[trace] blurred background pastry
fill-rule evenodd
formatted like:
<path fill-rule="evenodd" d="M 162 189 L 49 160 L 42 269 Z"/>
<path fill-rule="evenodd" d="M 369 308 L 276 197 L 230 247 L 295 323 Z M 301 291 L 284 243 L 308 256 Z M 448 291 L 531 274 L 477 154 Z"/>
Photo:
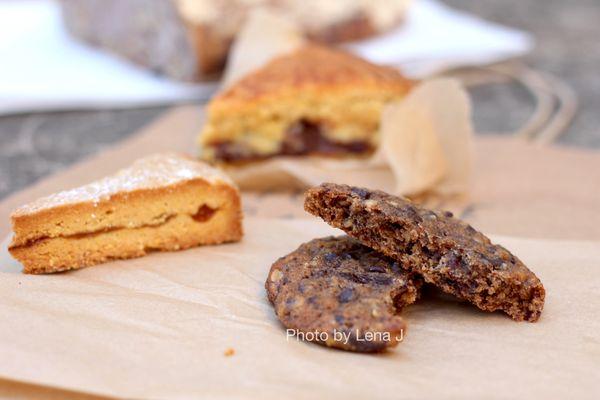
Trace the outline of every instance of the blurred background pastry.
<path fill-rule="evenodd" d="M 311 154 L 330 155 L 368 155 L 378 146 L 380 120 L 383 107 L 387 102 L 402 98 L 410 90 L 411 82 L 395 69 L 376 65 L 343 51 L 315 44 L 306 44 L 290 53 L 279 56 L 261 68 L 245 76 L 214 98 L 207 106 L 207 120 L 200 137 L 202 158 L 208 161 L 232 163 L 262 159 L 278 155 L 294 156 Z"/>
<path fill-rule="evenodd" d="M 336 43 L 367 38 L 386 31 L 400 24 L 411 0 L 303 0 L 168 0 L 62 0 L 64 21 L 71 34 L 87 43 L 104 48 L 149 69 L 179 80 L 196 80 L 210 77 L 219 73 L 224 66 L 232 40 L 251 10 L 260 7 L 278 12 L 294 20 L 311 39 L 328 43 Z"/>

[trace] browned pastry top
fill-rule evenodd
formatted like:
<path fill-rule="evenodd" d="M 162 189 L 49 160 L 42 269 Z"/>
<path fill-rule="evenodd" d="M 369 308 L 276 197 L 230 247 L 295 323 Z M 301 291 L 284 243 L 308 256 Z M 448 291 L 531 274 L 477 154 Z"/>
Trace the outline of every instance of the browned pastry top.
<path fill-rule="evenodd" d="M 223 101 L 250 101 L 269 95 L 277 95 L 285 91 L 292 91 L 307 87 L 318 88 L 331 88 L 335 87 L 350 88 L 356 83 L 364 86 L 371 85 L 381 87 L 396 88 L 402 92 L 407 92 L 411 84 L 409 80 L 405 78 L 395 69 L 383 66 L 376 65 L 343 51 L 311 43 L 303 46 L 291 53 L 276 58 L 257 71 L 243 78 L 227 90 L 214 99 L 213 103 Z"/>
<path fill-rule="evenodd" d="M 502 246 L 493 244 L 487 237 L 466 223 L 455 218 L 448 212 L 432 211 L 418 206 L 406 199 L 378 191 L 330 183 L 325 183 L 308 191 L 305 200 L 305 210 L 322 218 L 334 227 L 340 228 L 366 245 L 404 263 L 408 267 L 422 275 L 426 281 L 432 283 L 446 292 L 467 300 L 486 311 L 502 310 L 516 320 L 536 321 L 540 316 L 544 305 L 545 291 L 541 281 L 521 261 Z"/>

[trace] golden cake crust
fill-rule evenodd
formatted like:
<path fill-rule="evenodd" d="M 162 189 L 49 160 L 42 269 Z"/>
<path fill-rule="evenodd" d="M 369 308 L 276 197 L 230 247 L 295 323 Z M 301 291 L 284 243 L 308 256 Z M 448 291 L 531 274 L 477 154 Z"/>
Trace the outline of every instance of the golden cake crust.
<path fill-rule="evenodd" d="M 243 78 L 230 88 L 216 97 L 210 104 L 209 109 L 242 104 L 246 102 L 252 102 L 270 97 L 282 97 L 289 93 L 295 93 L 299 90 L 311 89 L 317 91 L 342 90 L 350 90 L 359 85 L 407 93 L 412 83 L 394 68 L 376 65 L 346 52 L 312 43 L 308 43 L 290 54 L 281 56 L 273 60 L 259 70 Z"/>

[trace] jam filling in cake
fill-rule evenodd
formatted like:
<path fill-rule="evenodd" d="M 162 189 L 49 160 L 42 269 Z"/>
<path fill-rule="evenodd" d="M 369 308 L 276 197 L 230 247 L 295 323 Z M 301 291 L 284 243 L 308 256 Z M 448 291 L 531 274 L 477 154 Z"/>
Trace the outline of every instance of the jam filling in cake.
<path fill-rule="evenodd" d="M 157 228 L 167 226 L 170 222 L 176 218 L 181 219 L 189 219 L 199 223 L 207 223 L 220 210 L 217 208 L 213 208 L 207 205 L 201 205 L 195 214 L 186 214 L 170 213 L 172 214 L 163 213 L 147 221 L 147 222 L 132 226 L 128 225 L 123 225 L 111 226 L 89 231 L 84 231 L 60 235 L 43 235 L 32 238 L 18 245 L 11 246 L 10 249 L 13 250 L 23 248 L 31 247 L 56 238 L 77 240 L 81 239 L 92 238 L 120 231 L 133 231 L 146 228 Z"/>

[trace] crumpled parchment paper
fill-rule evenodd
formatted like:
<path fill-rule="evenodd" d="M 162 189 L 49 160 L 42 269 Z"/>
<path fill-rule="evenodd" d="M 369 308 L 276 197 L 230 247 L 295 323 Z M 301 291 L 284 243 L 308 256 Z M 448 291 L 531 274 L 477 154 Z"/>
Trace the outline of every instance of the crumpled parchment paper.
<path fill-rule="evenodd" d="M 277 399 L 353 398 L 506 398 L 593 398 L 600 375 L 600 322 L 596 316 L 600 301 L 599 247 L 596 242 L 555 241 L 499 237 L 498 241 L 516 253 L 540 278 L 548 291 L 544 313 L 538 323 L 517 323 L 500 313 L 485 313 L 468 304 L 430 293 L 402 313 L 409 325 L 403 343 L 387 354 L 365 355 L 333 350 L 287 337 L 267 300 L 263 285 L 272 262 L 307 240 L 335 232 L 316 218 L 308 220 L 280 220 L 248 217 L 244 240 L 237 244 L 201 247 L 187 251 L 154 254 L 144 258 L 113 262 L 63 274 L 35 276 L 20 274 L 20 266 L 8 256 L 5 242 L 0 253 L 0 377 L 20 381 L 116 397 L 144 399 L 251 398 Z M 236 352 L 230 356 L 224 355 L 230 347 Z"/>

